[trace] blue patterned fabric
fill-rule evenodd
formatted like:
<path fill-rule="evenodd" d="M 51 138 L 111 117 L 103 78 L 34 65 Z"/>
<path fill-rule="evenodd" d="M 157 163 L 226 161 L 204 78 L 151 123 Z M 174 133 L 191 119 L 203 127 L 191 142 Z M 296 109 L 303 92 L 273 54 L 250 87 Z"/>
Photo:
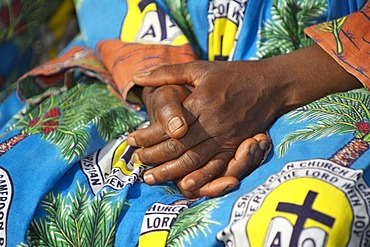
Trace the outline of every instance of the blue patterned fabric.
<path fill-rule="evenodd" d="M 369 116 L 370 93 L 363 89 L 331 95 L 284 115 L 275 122 L 269 131 L 272 140 L 273 148 L 263 165 L 242 181 L 239 187 L 225 196 L 212 199 L 207 198 L 189 199 L 182 196 L 174 184 L 168 183 L 156 186 L 149 186 L 142 182 L 142 174 L 147 167 L 135 163 L 130 159 L 134 148 L 127 145 L 126 138 L 128 133 L 147 124 L 145 114 L 128 108 L 111 94 L 106 85 L 93 78 L 74 74 L 75 86 L 63 92 L 54 88 L 46 90 L 49 97 L 35 105 L 22 105 L 13 93 L 3 99 L 0 106 L 0 246 L 226 246 L 368 246 L 370 239 L 370 187 Z M 277 15 L 278 9 L 286 7 L 287 2 L 296 2 L 305 12 L 313 9 L 307 2 L 312 2 L 316 10 L 302 27 L 348 14 L 360 8 L 365 1 L 306 1 L 273 0 L 224 1 L 188 0 L 184 16 L 191 16 L 184 24 L 173 10 L 174 1 L 158 1 L 156 10 L 151 10 L 157 17 L 164 13 L 173 17 L 180 27 L 189 23 L 193 30 L 185 33 L 200 57 L 207 60 L 219 60 L 258 59 L 290 51 L 307 45 L 300 28 L 294 35 L 303 38 L 297 48 L 290 42 L 272 45 L 268 39 L 261 39 L 264 30 L 278 28 L 280 20 L 289 17 Z M 75 0 L 81 35 L 69 45 L 77 44 L 92 49 L 103 39 L 119 39 L 131 6 L 153 4 L 151 0 L 127 1 Z M 235 26 L 225 30 L 216 20 L 220 18 Z M 317 114 L 316 109 L 325 105 L 328 110 L 326 114 Z M 223 37 L 225 49 L 221 49 L 216 41 Z M 155 30 L 158 19 L 154 17 L 151 21 Z M 143 32 L 153 38 L 160 34 Z"/>

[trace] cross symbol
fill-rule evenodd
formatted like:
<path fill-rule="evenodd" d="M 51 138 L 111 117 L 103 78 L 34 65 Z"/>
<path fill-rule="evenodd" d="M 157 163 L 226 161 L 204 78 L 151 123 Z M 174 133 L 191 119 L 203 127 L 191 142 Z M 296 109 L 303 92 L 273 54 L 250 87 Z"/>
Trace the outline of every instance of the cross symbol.
<path fill-rule="evenodd" d="M 312 219 L 331 228 L 333 226 L 335 219 L 312 208 L 313 203 L 318 193 L 311 191 L 309 191 L 304 201 L 303 205 L 299 205 L 295 204 L 280 202 L 275 210 L 279 212 L 284 212 L 294 214 L 298 217 L 293 229 L 292 238 L 291 236 L 290 246 L 298 246 L 298 239 L 305 223 L 307 219 Z"/>

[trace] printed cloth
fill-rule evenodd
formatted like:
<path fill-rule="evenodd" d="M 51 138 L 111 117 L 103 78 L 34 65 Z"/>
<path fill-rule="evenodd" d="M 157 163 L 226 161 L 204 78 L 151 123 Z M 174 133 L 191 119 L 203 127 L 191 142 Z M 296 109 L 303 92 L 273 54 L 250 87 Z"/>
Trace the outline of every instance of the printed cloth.
<path fill-rule="evenodd" d="M 81 34 L 64 51 L 60 57 L 32 70 L 18 81 L 18 94 L 24 103 L 20 102 L 14 92 L 2 98 L 0 106 L 0 246 L 308 246 L 368 246 L 370 239 L 370 177 L 369 166 L 370 118 L 369 114 L 370 94 L 365 88 L 347 92 L 330 95 L 291 112 L 278 119 L 269 131 L 272 140 L 273 148 L 263 165 L 242 181 L 239 187 L 225 196 L 213 199 L 206 198 L 190 199 L 184 198 L 172 182 L 150 187 L 141 181 L 143 172 L 151 167 L 135 163 L 130 159 L 134 149 L 126 144 L 127 132 L 147 126 L 145 114 L 140 107 L 133 108 L 131 103 L 137 103 L 128 92 L 131 85 L 128 75 L 134 71 L 163 64 L 197 59 L 218 60 L 258 59 L 292 51 L 313 43 L 303 35 L 304 27 L 339 18 L 359 10 L 366 1 L 358 1 L 222 0 L 175 1 L 129 0 L 74 0 Z M 139 65 L 132 65 L 131 54 Z M 154 48 L 160 52 L 146 54 Z M 126 104 L 119 99 L 127 99 L 130 104 Z M 177 56 L 180 48 L 184 56 Z M 173 51 L 177 55 L 165 57 Z M 343 51 L 348 46 L 343 41 Z M 349 55 L 345 61 L 352 61 Z"/>
<path fill-rule="evenodd" d="M 360 10 L 348 16 L 346 16 L 333 20 L 329 22 L 321 23 L 315 26 L 308 27 L 305 32 L 341 65 L 350 73 L 354 75 L 368 88 L 370 87 L 370 72 L 368 69 L 368 61 L 370 53 L 370 31 L 368 25 L 370 18 L 370 6 L 368 3 Z"/>
<path fill-rule="evenodd" d="M 20 0 L 13 0 L 11 1 L 1 1 L 0 4 L 0 68 L 0 81 L 9 84 L 15 81 L 20 75 L 25 73 L 31 68 L 39 64 L 43 61 L 56 57 L 57 53 L 67 44 L 78 31 L 77 25 L 75 25 L 76 19 L 74 12 L 73 0 L 40 1 Z"/>

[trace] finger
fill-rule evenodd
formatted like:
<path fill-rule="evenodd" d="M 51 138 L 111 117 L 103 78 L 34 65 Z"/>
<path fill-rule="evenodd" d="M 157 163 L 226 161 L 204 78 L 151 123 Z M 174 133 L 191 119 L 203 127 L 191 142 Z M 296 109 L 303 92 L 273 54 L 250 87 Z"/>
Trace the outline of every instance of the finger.
<path fill-rule="evenodd" d="M 195 122 L 190 126 L 186 135 L 178 140 L 173 138 L 164 141 L 155 145 L 151 146 L 145 146 L 145 148 L 137 149 L 135 152 L 137 158 L 138 158 L 137 162 L 141 162 L 148 165 L 161 164 L 178 158 L 182 155 L 188 150 L 194 147 L 205 140 L 209 139 L 208 133 L 204 131 L 199 122 Z M 210 150 L 208 146 L 206 150 L 215 153 L 217 152 L 214 150 Z M 142 142 L 150 142 L 150 141 L 143 139 Z M 190 121 L 194 121 L 191 118 Z M 189 117 L 186 118 L 189 119 Z"/>
<path fill-rule="evenodd" d="M 207 164 L 185 176 L 179 186 L 183 189 L 189 191 L 195 190 L 200 188 L 211 181 L 217 178 L 224 172 L 227 165 L 231 158 L 232 158 L 233 154 L 232 152 L 224 152 L 220 153 L 211 158 L 211 160 Z"/>
<path fill-rule="evenodd" d="M 137 85 L 153 87 L 165 85 L 175 84 L 180 85 L 184 85 L 197 86 L 197 80 L 206 69 L 203 68 L 210 66 L 200 60 L 195 62 L 185 63 L 181 64 L 167 65 L 163 65 L 151 71 L 140 72 L 132 74 L 131 80 Z"/>
<path fill-rule="evenodd" d="M 132 146 L 139 147 L 150 147 L 158 143 L 160 143 L 164 141 L 169 139 L 169 138 L 162 128 L 159 123 L 154 123 L 147 127 L 148 128 L 139 129 L 129 134 L 128 138 L 127 139 L 127 143 Z"/>
<path fill-rule="evenodd" d="M 259 147 L 258 142 L 256 139 L 252 138 L 248 138 L 240 144 L 235 154 L 233 159 L 231 159 L 229 163 L 225 172 L 224 176 L 231 176 L 235 177 L 239 179 L 243 178 L 251 168 L 253 165 L 254 157 L 255 153 Z"/>
<path fill-rule="evenodd" d="M 163 86 L 153 91 L 153 88 L 145 88 L 144 93 L 145 91 L 146 102 L 148 113 L 152 124 L 147 128 L 136 131 L 129 135 L 128 143 L 133 146 L 147 147 L 152 146 L 170 138 L 171 137 L 176 138 L 180 138 L 187 132 L 188 126 L 186 122 L 182 107 L 182 101 L 184 101 L 187 96 L 187 92 L 183 87 L 174 85 L 175 86 Z"/>
<path fill-rule="evenodd" d="M 248 138 L 240 144 L 235 154 L 233 159 L 229 163 L 227 169 L 224 175 L 227 176 L 234 176 L 241 179 L 252 172 L 256 168 L 264 161 L 266 151 L 269 147 L 271 143 L 269 136 L 264 133 L 259 133 L 252 138 Z"/>
<path fill-rule="evenodd" d="M 220 147 L 211 139 L 209 139 L 188 150 L 178 158 L 165 163 L 151 169 L 147 171 L 144 175 L 144 179 L 146 183 L 151 184 L 157 184 L 183 177 L 193 171 L 198 169 L 208 162 L 218 151 Z"/>
<path fill-rule="evenodd" d="M 143 102 L 146 107 L 146 111 L 150 121 L 153 123 L 155 122 L 153 109 L 151 100 L 154 93 L 156 89 L 157 88 L 149 87 L 143 87 L 142 94 L 142 98 Z"/>
<path fill-rule="evenodd" d="M 226 194 L 234 189 L 239 185 L 239 181 L 237 178 L 233 177 L 222 177 L 214 180 L 206 184 L 200 188 L 192 191 L 188 191 L 183 189 L 179 186 L 180 181 L 178 184 L 180 190 L 184 196 L 191 198 L 198 198 L 204 196 L 206 196 L 212 198 L 222 196 Z"/>
<path fill-rule="evenodd" d="M 250 163 L 250 167 L 246 172 L 240 179 L 241 180 L 252 173 L 253 171 L 259 167 L 262 161 L 263 156 L 265 151 L 263 150 L 258 146 L 258 147 L 255 152 L 253 156 L 253 158 L 251 162 Z"/>
<path fill-rule="evenodd" d="M 253 138 L 257 140 L 259 144 L 261 150 L 265 151 L 269 148 L 271 144 L 271 140 L 269 136 L 265 133 L 260 133 L 256 134 Z"/>
<path fill-rule="evenodd" d="M 160 87 L 153 93 L 151 101 L 152 109 L 155 119 L 166 133 L 169 137 L 178 139 L 185 135 L 188 129 L 188 125 L 186 121 L 186 118 L 182 104 L 188 95 L 184 88 L 180 86 L 175 85 L 171 86 L 164 86 Z"/>
<path fill-rule="evenodd" d="M 271 149 L 271 140 L 269 136 L 265 133 L 260 133 L 256 135 L 253 138 L 257 140 L 259 144 L 259 148 L 256 151 L 254 159 L 253 164 L 255 167 L 251 170 L 253 170 L 262 164 L 266 159 Z"/>

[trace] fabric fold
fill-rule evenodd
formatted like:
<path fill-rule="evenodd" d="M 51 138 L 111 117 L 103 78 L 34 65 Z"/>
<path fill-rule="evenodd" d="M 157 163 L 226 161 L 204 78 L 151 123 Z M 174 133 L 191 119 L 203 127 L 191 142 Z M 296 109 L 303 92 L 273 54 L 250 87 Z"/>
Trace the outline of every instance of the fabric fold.
<path fill-rule="evenodd" d="M 370 73 L 368 61 L 370 54 L 370 32 L 369 28 L 370 18 L 370 0 L 360 10 L 349 15 L 335 20 L 311 26 L 305 29 L 305 33 L 326 51 L 339 64 L 350 73 L 360 80 L 365 87 L 369 89 L 370 87 Z"/>
<path fill-rule="evenodd" d="M 91 49 L 75 46 L 59 57 L 51 60 L 33 69 L 18 79 L 18 87 L 17 91 L 20 99 L 26 103 L 34 104 L 39 102 L 51 94 L 56 94 L 65 90 L 73 86 L 75 80 L 72 78 L 79 73 L 91 77 L 95 78 L 112 86 L 114 86 L 113 79 L 96 54 Z M 49 89 L 54 87 L 59 87 L 54 90 Z"/>
<path fill-rule="evenodd" d="M 96 46 L 103 62 L 111 74 L 114 82 L 116 91 L 121 99 L 124 101 L 128 100 L 128 94 L 130 90 L 134 85 L 134 84 L 131 80 L 132 73 L 142 71 L 151 70 L 165 64 L 172 64 L 190 62 L 197 59 L 192 50 L 191 46 L 187 44 L 179 46 L 157 45 L 123 42 L 118 39 L 113 40 L 108 40 L 102 41 Z M 136 104 L 139 102 L 129 102 Z"/>

